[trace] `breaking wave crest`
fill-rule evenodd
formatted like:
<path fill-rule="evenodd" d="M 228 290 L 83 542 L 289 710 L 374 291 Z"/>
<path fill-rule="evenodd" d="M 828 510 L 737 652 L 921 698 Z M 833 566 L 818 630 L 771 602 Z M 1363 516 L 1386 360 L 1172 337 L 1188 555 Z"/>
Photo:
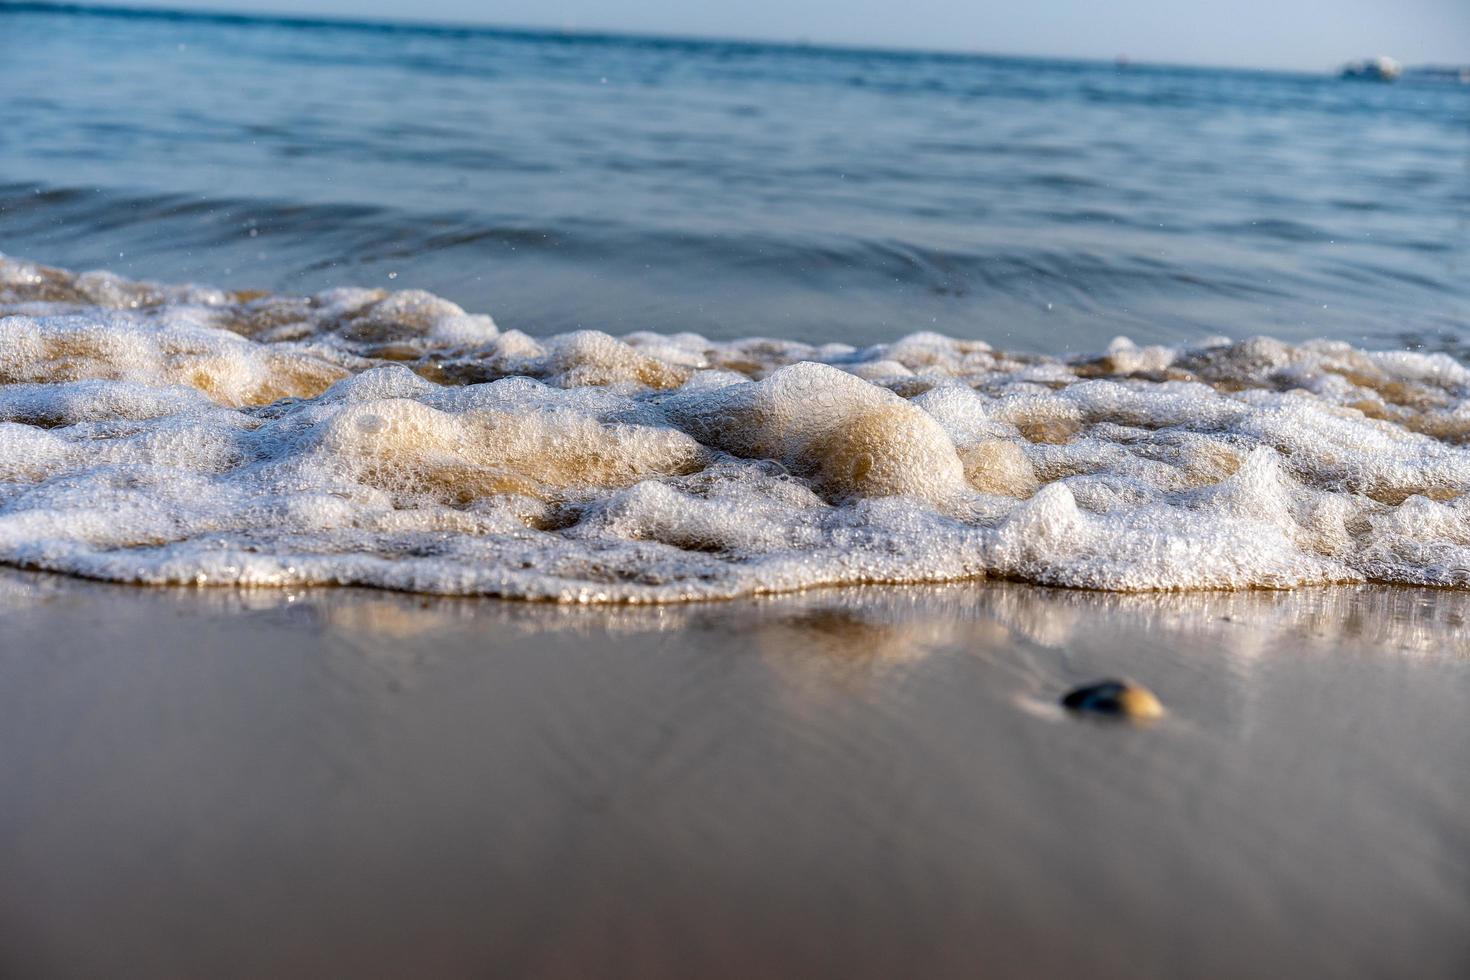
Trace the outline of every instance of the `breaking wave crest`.
<path fill-rule="evenodd" d="M 1267 588 L 1360 581 L 1470 587 L 1470 371 L 1445 354 L 1363 351 L 1340 342 L 1211 341 L 1190 347 L 1139 347 L 1119 338 L 1102 355 L 1059 358 L 999 351 L 984 343 L 922 333 L 867 348 L 757 338 L 718 343 L 693 334 L 611 336 L 591 330 L 535 339 L 424 292 L 341 289 L 300 298 L 128 281 L 106 273 L 75 274 L 0 256 L 0 563 L 123 582 L 280 586 L 358 584 L 401 590 L 585 602 L 655 602 L 716 598 L 840 584 L 930 582 L 991 576 L 1065 586 L 1123 591 Z"/>

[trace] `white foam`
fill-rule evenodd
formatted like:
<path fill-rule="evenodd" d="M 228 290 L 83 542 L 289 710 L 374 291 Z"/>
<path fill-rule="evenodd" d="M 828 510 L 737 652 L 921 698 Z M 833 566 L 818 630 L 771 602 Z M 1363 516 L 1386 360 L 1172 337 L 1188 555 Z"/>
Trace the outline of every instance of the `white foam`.
<path fill-rule="evenodd" d="M 346 582 L 409 590 L 581 601 L 679 601 L 847 583 L 936 581 L 985 575 L 1108 590 L 1254 588 L 1365 580 L 1470 587 L 1470 371 L 1444 355 L 1365 351 L 1325 340 L 1293 347 L 1267 338 L 1142 349 L 1120 338 L 1095 358 L 1014 357 L 982 343 L 922 333 L 865 349 L 765 339 L 715 343 L 693 334 L 612 336 L 592 331 L 534 339 L 425 293 L 341 289 L 302 299 L 158 285 L 0 261 L 0 562 L 121 581 L 275 586 Z"/>

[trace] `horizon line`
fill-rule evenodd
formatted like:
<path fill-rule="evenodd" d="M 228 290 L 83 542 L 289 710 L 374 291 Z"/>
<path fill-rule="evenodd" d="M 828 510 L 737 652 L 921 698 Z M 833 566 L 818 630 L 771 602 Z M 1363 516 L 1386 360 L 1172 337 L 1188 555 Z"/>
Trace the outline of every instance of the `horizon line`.
<path fill-rule="evenodd" d="M 1136 60 L 1122 52 L 1115 58 L 920 46 L 913 47 L 818 41 L 805 38 L 781 39 L 542 25 L 477 23 L 473 22 L 264 11 L 254 12 L 141 4 L 98 4 L 65 0 L 0 0 L 0 12 L 71 14 L 89 16 L 207 22 L 244 25 L 263 24 L 315 28 L 400 31 L 431 34 L 478 34 L 491 36 L 599 41 L 638 41 L 699 46 L 727 46 L 899 56 L 926 56 L 939 58 L 1066 62 L 1101 65 L 1124 64 L 1130 67 L 1221 71 L 1329 77 L 1335 69 L 1318 69 Z"/>

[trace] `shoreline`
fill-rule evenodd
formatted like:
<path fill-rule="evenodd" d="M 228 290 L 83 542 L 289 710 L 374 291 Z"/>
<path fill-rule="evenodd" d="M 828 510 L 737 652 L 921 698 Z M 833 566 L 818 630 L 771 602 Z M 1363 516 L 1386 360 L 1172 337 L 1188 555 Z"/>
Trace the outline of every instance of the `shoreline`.
<path fill-rule="evenodd" d="M 683 608 L 807 598 L 823 594 L 998 587 L 1118 597 L 1163 597 L 1307 594 L 1345 590 L 1382 590 L 1388 593 L 1467 593 L 1465 586 L 1446 584 L 1415 584 L 1381 580 L 1353 580 L 1312 582 L 1274 586 L 1252 584 L 1239 587 L 1115 588 L 1062 584 L 984 573 L 937 579 L 835 581 L 762 590 L 665 598 L 645 598 L 634 595 L 603 599 L 593 598 L 570 599 L 551 595 L 492 592 L 421 591 L 413 588 L 348 582 L 308 581 L 293 583 L 210 581 L 200 582 L 115 579 L 33 565 L 0 562 L 0 575 L 34 576 L 83 584 L 173 594 L 212 593 L 253 595 L 279 593 L 291 601 L 306 594 L 341 592 L 368 595 L 377 594 L 442 601 L 521 604 L 575 608 Z"/>

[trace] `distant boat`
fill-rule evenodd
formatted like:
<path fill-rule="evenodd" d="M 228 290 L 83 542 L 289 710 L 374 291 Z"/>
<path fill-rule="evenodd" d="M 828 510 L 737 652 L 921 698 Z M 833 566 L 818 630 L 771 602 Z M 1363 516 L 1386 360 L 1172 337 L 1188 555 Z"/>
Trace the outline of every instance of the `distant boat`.
<path fill-rule="evenodd" d="M 1393 59 L 1385 56 L 1380 56 L 1376 58 L 1350 62 L 1341 69 L 1340 76 L 1345 79 L 1365 80 L 1386 82 L 1396 80 L 1402 72 L 1402 66 Z"/>

